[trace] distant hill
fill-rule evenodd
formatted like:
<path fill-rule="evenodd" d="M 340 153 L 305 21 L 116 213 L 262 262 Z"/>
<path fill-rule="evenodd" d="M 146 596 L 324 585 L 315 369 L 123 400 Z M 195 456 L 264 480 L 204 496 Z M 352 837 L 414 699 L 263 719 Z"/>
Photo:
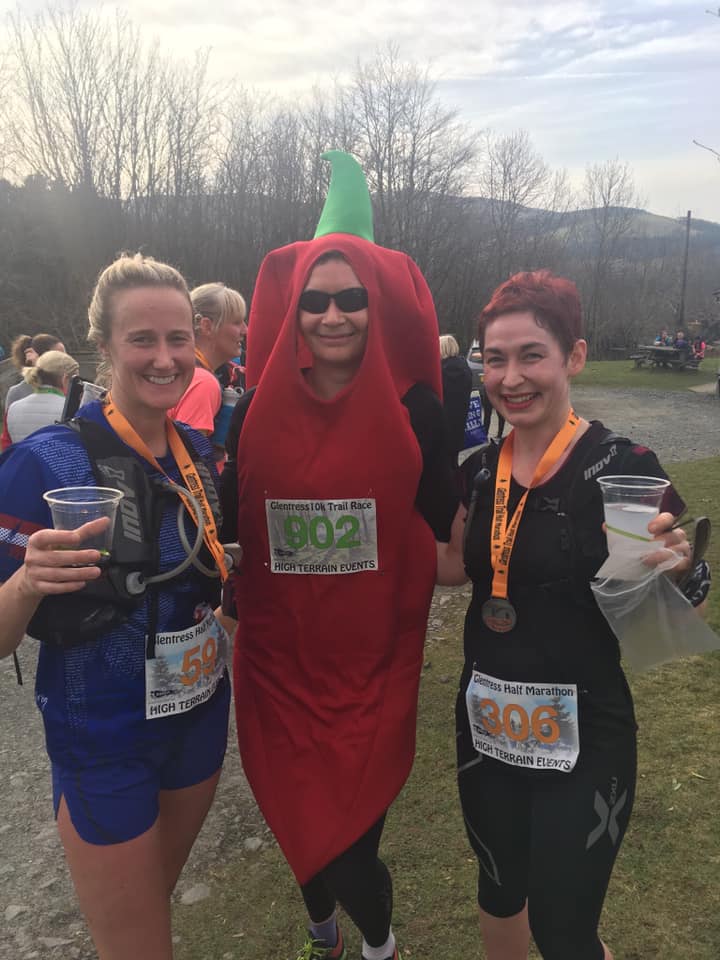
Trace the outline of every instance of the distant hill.
<path fill-rule="evenodd" d="M 683 249 L 685 238 L 685 217 L 676 219 L 651 213 L 643 209 L 620 208 L 632 212 L 632 221 L 624 237 L 624 243 L 642 241 L 643 255 L 648 252 L 647 247 L 653 248 L 651 255 L 661 252 L 668 253 Z M 543 232 L 547 230 L 573 231 L 581 243 L 583 239 L 592 240 L 593 211 L 588 209 L 572 211 L 564 214 L 554 214 L 550 211 L 525 207 L 521 213 L 522 224 L 531 231 L 535 225 Z M 720 248 L 720 223 L 698 219 L 691 219 L 691 245 L 695 248 Z M 486 198 L 475 197 L 470 199 L 480 219 L 489 219 L 491 201 Z"/>

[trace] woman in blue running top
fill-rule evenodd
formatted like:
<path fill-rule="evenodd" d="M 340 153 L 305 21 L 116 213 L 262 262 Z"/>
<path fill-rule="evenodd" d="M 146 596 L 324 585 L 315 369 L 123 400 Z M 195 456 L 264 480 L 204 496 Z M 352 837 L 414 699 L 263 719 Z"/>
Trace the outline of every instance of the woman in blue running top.
<path fill-rule="evenodd" d="M 175 427 L 167 416 L 191 380 L 195 367 L 193 313 L 185 281 L 175 269 L 140 255 L 122 257 L 100 274 L 89 311 L 90 337 L 109 363 L 113 382 L 109 399 L 82 407 L 74 424 L 49 426 L 16 445 L 0 459 L 0 657 L 13 653 L 27 632 L 41 640 L 35 695 L 44 720 L 58 827 L 77 894 L 101 960 L 171 960 L 170 896 L 212 801 L 226 747 L 229 687 L 224 661 L 228 638 L 211 613 L 218 597 L 217 578 L 210 575 L 214 557 L 224 572 L 224 560 L 214 532 L 216 495 L 212 452 L 208 440 L 195 431 Z M 43 493 L 52 488 L 95 485 L 99 470 L 103 484 L 124 491 L 106 574 L 98 550 L 84 548 L 84 541 L 107 522 L 99 519 L 69 531 L 54 530 Z M 189 511 L 200 506 L 206 518 L 201 567 L 188 560 L 187 542 L 201 541 Z M 142 573 L 131 592 L 119 559 L 128 551 L 141 563 Z M 112 594 L 121 572 L 119 594 Z"/>
<path fill-rule="evenodd" d="M 466 573 L 474 585 L 464 629 L 465 661 L 457 704 L 458 785 L 468 837 L 478 859 L 478 897 L 481 931 L 488 960 L 526 960 L 531 933 L 544 960 L 612 960 L 597 932 L 603 900 L 632 808 L 636 773 L 635 723 L 631 695 L 621 667 L 618 643 L 595 603 L 589 584 L 607 556 L 602 500 L 596 477 L 603 474 L 666 476 L 652 452 L 573 414 L 568 385 L 585 364 L 579 297 L 574 284 L 544 271 L 516 275 L 500 286 L 481 315 L 479 332 L 489 399 L 514 428 L 502 444 L 479 450 L 464 466 L 470 507 L 466 526 L 464 567 L 456 570 L 460 583 Z M 666 532 L 684 504 L 670 486 L 659 516 L 648 530 L 687 557 L 690 548 L 682 531 Z"/>

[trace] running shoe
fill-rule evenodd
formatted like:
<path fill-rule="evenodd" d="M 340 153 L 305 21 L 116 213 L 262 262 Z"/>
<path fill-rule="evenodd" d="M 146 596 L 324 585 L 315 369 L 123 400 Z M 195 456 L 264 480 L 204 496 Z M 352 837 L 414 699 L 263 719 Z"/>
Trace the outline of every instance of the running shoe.
<path fill-rule="evenodd" d="M 344 943 L 342 932 L 338 926 L 338 941 L 335 947 L 328 947 L 324 945 L 324 942 L 313 938 L 309 932 L 301 952 L 297 955 L 297 960 L 347 960 L 347 952 Z"/>
<path fill-rule="evenodd" d="M 400 954 L 398 949 L 396 945 L 394 952 L 390 957 L 386 958 L 386 960 L 402 960 L 401 954 Z M 364 958 L 361 959 L 364 960 Z"/>

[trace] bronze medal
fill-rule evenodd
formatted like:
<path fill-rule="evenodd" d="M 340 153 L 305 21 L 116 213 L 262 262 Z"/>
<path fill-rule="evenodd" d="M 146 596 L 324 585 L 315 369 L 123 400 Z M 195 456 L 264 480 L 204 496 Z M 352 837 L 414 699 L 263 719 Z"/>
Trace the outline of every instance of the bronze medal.
<path fill-rule="evenodd" d="M 517 615 L 515 609 L 511 603 L 506 599 L 492 597 L 483 604 L 481 611 L 482 620 L 488 628 L 497 633 L 506 633 L 513 629 L 517 621 Z"/>

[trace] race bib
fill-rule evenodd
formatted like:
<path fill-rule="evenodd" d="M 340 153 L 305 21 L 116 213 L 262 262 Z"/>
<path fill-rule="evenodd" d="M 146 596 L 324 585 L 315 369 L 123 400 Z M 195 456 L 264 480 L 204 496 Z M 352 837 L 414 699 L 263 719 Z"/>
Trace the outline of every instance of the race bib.
<path fill-rule="evenodd" d="M 499 680 L 474 670 L 466 692 L 466 703 L 475 751 L 511 765 L 543 770 L 570 772 L 575 766 L 579 753 L 579 736 L 577 686 L 573 684 L 539 684 Z"/>
<path fill-rule="evenodd" d="M 265 499 L 271 569 L 272 573 L 339 575 L 378 570 L 376 513 L 376 501 L 372 499 L 346 500 L 283 500 Z"/>
<path fill-rule="evenodd" d="M 201 620 L 185 630 L 157 634 L 155 641 L 155 658 L 146 660 L 145 668 L 146 690 L 146 720 L 185 713 L 211 698 L 223 675 L 229 650 L 229 637 L 209 606 L 201 604 L 196 613 Z"/>

